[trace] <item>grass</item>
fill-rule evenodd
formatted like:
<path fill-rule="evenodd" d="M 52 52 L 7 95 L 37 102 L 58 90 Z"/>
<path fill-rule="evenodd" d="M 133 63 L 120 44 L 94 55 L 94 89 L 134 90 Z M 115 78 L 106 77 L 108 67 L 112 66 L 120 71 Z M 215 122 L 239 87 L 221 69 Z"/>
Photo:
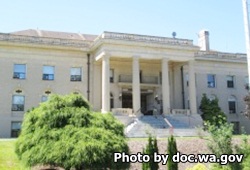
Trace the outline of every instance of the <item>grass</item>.
<path fill-rule="evenodd" d="M 22 164 L 18 159 L 14 151 L 15 140 L 9 139 L 10 140 L 6 140 L 0 139 L 0 169 L 3 170 L 29 170 L 29 168 L 25 168 Z"/>

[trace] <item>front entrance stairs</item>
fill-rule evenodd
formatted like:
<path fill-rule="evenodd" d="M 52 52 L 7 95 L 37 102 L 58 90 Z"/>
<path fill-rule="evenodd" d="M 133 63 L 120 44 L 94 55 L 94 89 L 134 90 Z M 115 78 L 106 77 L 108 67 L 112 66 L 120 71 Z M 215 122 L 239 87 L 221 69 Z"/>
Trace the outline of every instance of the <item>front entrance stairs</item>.
<path fill-rule="evenodd" d="M 196 115 L 170 114 L 166 116 L 164 115 L 149 115 L 145 116 L 145 115 L 137 117 L 121 116 L 114 116 L 118 119 L 125 124 L 125 133 L 127 137 L 133 138 L 148 137 L 150 133 L 152 136 L 159 137 L 167 137 L 171 135 L 172 134 L 175 136 L 198 136 L 198 131 L 197 127 L 201 127 L 202 125 L 202 120 L 199 114 Z"/>

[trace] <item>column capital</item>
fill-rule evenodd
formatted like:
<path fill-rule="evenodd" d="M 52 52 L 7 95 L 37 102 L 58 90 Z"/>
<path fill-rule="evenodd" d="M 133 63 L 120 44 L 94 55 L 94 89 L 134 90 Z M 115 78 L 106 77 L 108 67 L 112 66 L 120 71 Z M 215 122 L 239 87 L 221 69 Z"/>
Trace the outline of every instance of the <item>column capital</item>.
<path fill-rule="evenodd" d="M 104 53 L 102 58 L 105 60 L 106 60 L 110 59 L 111 55 L 110 53 L 105 53 L 107 52 Z"/>
<path fill-rule="evenodd" d="M 167 58 L 163 57 L 162 60 L 164 62 L 168 62 L 169 60 L 169 58 Z"/>
<path fill-rule="evenodd" d="M 104 59 L 108 58 L 106 59 L 110 58 L 111 54 L 108 52 L 102 51 L 104 52 L 102 52 L 95 57 L 96 62 L 97 61 L 101 59 L 103 59 L 106 58 Z"/>
<path fill-rule="evenodd" d="M 140 58 L 140 56 L 138 55 L 134 55 L 132 56 L 133 60 L 139 60 Z"/>

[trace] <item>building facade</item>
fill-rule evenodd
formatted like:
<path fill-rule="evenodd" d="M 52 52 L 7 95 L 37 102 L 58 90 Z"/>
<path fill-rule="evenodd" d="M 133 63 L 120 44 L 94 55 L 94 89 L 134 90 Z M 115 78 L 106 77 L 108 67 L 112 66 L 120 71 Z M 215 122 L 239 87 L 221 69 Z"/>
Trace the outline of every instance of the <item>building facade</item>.
<path fill-rule="evenodd" d="M 105 113 L 111 111 L 115 114 L 122 112 L 129 115 L 158 114 L 183 114 L 200 115 L 199 106 L 203 92 L 211 98 L 218 97 L 220 106 L 228 117 L 228 121 L 235 124 L 235 131 L 240 131 L 240 127 L 244 125 L 245 131 L 250 132 L 249 120 L 245 118 L 243 114 L 245 107 L 243 99 L 247 92 L 244 87 L 248 81 L 246 55 L 217 52 L 209 49 L 209 35 L 207 31 L 201 31 L 199 35 L 199 45 L 194 45 L 192 40 L 131 34 L 105 32 L 99 36 L 93 35 L 34 30 L 27 30 L 10 33 L 0 33 L 0 91 L 1 95 L 0 102 L 0 137 L 14 137 L 18 134 L 24 114 L 27 110 L 37 106 L 42 102 L 47 100 L 48 96 L 53 93 L 60 94 L 79 93 L 89 100 L 94 110 Z"/>

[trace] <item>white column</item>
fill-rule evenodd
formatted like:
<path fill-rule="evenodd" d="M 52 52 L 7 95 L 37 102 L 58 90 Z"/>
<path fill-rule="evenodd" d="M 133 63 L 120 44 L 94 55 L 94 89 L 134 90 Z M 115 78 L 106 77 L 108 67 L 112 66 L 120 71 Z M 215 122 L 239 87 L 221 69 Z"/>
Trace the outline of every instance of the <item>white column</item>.
<path fill-rule="evenodd" d="M 170 98 L 169 81 L 169 70 L 168 59 L 164 58 L 162 60 L 162 94 L 163 110 L 163 114 L 169 114 L 170 112 Z"/>
<path fill-rule="evenodd" d="M 189 97 L 190 109 L 192 114 L 197 114 L 197 109 L 196 94 L 196 89 L 195 78 L 194 65 L 194 61 L 192 60 L 188 62 L 189 66 L 188 70 L 189 76 Z"/>
<path fill-rule="evenodd" d="M 133 93 L 132 97 L 133 103 L 133 110 L 135 114 L 141 113 L 140 109 L 141 107 L 140 84 L 140 74 L 139 57 L 137 56 L 133 56 L 132 77 L 132 87 Z"/>
<path fill-rule="evenodd" d="M 110 74 L 109 76 L 110 72 L 110 67 L 109 60 L 110 56 L 106 55 L 105 54 L 102 58 L 102 113 L 106 113 L 110 111 Z"/>

